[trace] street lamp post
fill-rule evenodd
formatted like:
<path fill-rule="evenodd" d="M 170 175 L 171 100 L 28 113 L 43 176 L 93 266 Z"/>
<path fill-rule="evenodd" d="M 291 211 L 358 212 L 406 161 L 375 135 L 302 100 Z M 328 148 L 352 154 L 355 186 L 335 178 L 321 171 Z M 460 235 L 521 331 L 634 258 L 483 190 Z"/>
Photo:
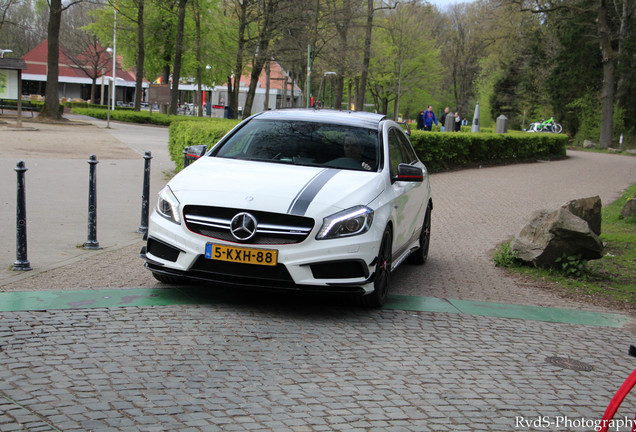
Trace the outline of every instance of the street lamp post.
<path fill-rule="evenodd" d="M 116 39 L 117 17 L 117 9 L 115 5 L 114 10 L 114 20 L 113 43 L 113 47 L 112 54 L 113 58 L 112 75 L 112 80 L 113 85 L 112 94 L 112 109 L 115 110 L 116 89 L 115 85 L 116 75 Z"/>

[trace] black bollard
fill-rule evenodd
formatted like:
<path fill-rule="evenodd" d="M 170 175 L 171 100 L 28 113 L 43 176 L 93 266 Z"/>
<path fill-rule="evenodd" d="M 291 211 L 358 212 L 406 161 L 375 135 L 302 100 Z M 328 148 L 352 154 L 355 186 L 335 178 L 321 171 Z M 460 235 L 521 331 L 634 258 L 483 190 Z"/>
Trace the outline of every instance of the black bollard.
<path fill-rule="evenodd" d="M 144 157 L 145 162 L 144 165 L 144 174 L 142 196 L 141 219 L 140 228 L 139 226 L 138 233 L 144 234 L 148 231 L 149 209 L 150 181 L 150 164 L 152 157 L 150 151 L 146 151 Z"/>
<path fill-rule="evenodd" d="M 88 161 L 89 165 L 89 191 L 88 214 L 88 238 L 86 243 L 84 243 L 83 248 L 86 249 L 96 250 L 101 249 L 98 242 L 96 233 L 97 229 L 97 201 L 96 178 L 96 166 L 99 162 L 97 160 L 96 155 L 91 155 Z"/>
<path fill-rule="evenodd" d="M 15 270 L 27 271 L 32 270 L 30 263 L 27 258 L 27 228 L 26 211 L 25 188 L 25 172 L 28 170 L 25 166 L 24 161 L 19 161 L 16 166 L 15 170 L 17 173 L 17 197 L 16 220 L 16 260 L 13 265 L 12 269 Z"/>

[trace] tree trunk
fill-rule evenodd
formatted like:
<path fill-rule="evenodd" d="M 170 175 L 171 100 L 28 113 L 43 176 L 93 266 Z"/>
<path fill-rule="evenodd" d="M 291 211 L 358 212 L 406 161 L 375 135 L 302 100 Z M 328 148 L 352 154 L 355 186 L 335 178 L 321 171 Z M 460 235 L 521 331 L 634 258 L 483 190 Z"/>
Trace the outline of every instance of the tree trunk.
<path fill-rule="evenodd" d="M 366 90 L 367 78 L 369 70 L 370 57 L 371 53 L 371 42 L 373 21 L 374 9 L 374 0 L 367 0 L 367 19 L 365 40 L 364 47 L 364 53 L 362 69 L 360 79 L 359 90 L 357 94 L 355 110 L 360 111 L 364 111 L 364 105 Z"/>
<path fill-rule="evenodd" d="M 175 115 L 177 114 L 177 106 L 179 98 L 179 90 L 180 72 L 182 59 L 183 47 L 184 29 L 186 6 L 187 0 L 179 0 L 178 19 L 178 23 L 175 47 L 175 56 L 173 70 L 173 78 L 171 92 L 170 114 Z"/>
<path fill-rule="evenodd" d="M 234 71 L 234 77 L 233 88 L 230 81 L 228 81 L 228 104 L 234 112 L 234 119 L 238 116 L 239 95 L 240 89 L 240 82 L 243 69 L 243 59 L 245 48 L 245 34 L 247 23 L 246 24 L 248 1 L 244 1 L 240 3 L 238 38 L 236 61 Z"/>
<path fill-rule="evenodd" d="M 262 71 L 265 64 L 265 55 L 261 55 L 255 57 L 252 68 L 249 87 L 246 100 L 245 105 L 243 109 L 243 114 L 242 118 L 244 119 L 250 116 L 254 100 L 256 87 L 258 83 L 259 77 Z M 283 107 L 285 102 L 283 99 Z"/>
<path fill-rule="evenodd" d="M 608 16 L 608 7 L 607 0 L 601 0 L 599 5 L 598 14 L 598 29 L 603 68 L 603 80 L 601 92 L 601 119 L 600 146 L 606 148 L 610 146 L 612 141 L 614 98 L 616 74 L 616 56 L 612 44 L 611 31 Z"/>
<path fill-rule="evenodd" d="M 197 90 L 196 94 L 197 116 L 202 118 L 203 114 L 202 80 L 201 46 L 202 45 L 201 34 L 201 15 L 198 0 L 195 0 L 194 5 L 194 13 L 196 41 L 196 60 L 197 64 L 196 73 Z"/>
<path fill-rule="evenodd" d="M 58 87 L 59 77 L 59 38 L 61 19 L 63 9 L 62 0 L 50 0 L 49 12 L 48 35 L 47 68 L 47 80 L 45 96 L 45 103 L 38 117 L 41 119 L 49 119 L 60 120 L 62 117 L 59 112 L 59 91 Z"/>
<path fill-rule="evenodd" d="M 143 92 L 144 64 L 145 60 L 144 35 L 144 0 L 138 0 L 138 17 L 137 22 L 138 26 L 137 31 L 138 43 L 137 50 L 137 64 L 134 106 L 134 111 L 140 111 Z"/>

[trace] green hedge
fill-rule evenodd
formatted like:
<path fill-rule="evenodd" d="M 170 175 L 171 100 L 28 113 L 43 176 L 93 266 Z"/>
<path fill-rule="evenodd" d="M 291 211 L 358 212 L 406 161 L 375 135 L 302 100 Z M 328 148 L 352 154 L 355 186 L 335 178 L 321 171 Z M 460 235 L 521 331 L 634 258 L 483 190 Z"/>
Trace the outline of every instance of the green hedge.
<path fill-rule="evenodd" d="M 193 117 L 187 118 L 183 116 L 168 115 L 155 112 L 151 115 L 149 111 L 142 111 L 136 112 L 135 110 L 119 108 L 110 111 L 110 116 L 111 120 L 124 122 L 144 124 L 151 124 L 165 126 L 169 126 L 172 122 L 176 121 L 193 120 L 198 118 Z M 108 115 L 108 110 L 103 108 L 83 108 L 75 107 L 70 111 L 74 114 L 84 115 L 104 120 L 106 120 Z"/>
<path fill-rule="evenodd" d="M 492 164 L 509 162 L 564 158 L 569 138 L 565 135 L 534 133 L 522 134 L 518 133 L 510 134 L 478 133 L 434 133 L 419 131 L 412 131 L 411 141 L 419 157 L 431 172 L 436 172 L 444 170 L 486 164 Z"/>
<path fill-rule="evenodd" d="M 44 105 L 44 101 L 39 101 L 23 100 L 21 105 L 24 111 L 31 111 L 40 112 Z M 0 99 L 0 106 L 9 107 L 4 109 L 10 109 L 17 110 L 17 100 L 12 100 Z M 61 115 L 64 111 L 64 106 L 60 104 L 58 110 Z"/>
<path fill-rule="evenodd" d="M 431 172 L 437 172 L 445 170 L 479 165 L 564 158 L 569 138 L 565 135 L 533 133 L 524 134 L 520 133 L 501 134 L 487 133 L 435 133 L 419 131 L 412 131 L 411 141 L 419 157 Z M 206 119 L 208 122 L 174 122 L 170 127 L 169 152 L 178 172 L 183 168 L 183 150 L 188 146 L 205 144 L 210 148 L 239 122 L 238 120 Z"/>
<path fill-rule="evenodd" d="M 70 109 L 79 108 L 93 108 L 98 109 L 107 110 L 107 106 L 100 104 L 91 104 L 84 102 L 77 102 L 67 101 L 62 103 L 65 107 Z M 134 107 L 122 106 L 117 106 L 115 110 L 123 110 L 134 111 Z"/>
<path fill-rule="evenodd" d="M 208 117 L 206 122 L 192 122 L 184 121 L 174 122 L 170 125 L 169 134 L 169 142 L 168 146 L 171 159 L 175 164 L 176 171 L 180 171 L 183 167 L 184 157 L 183 152 L 186 147 L 196 145 L 207 145 L 209 149 L 235 126 L 240 122 L 239 120 L 221 119 L 210 119 Z"/>

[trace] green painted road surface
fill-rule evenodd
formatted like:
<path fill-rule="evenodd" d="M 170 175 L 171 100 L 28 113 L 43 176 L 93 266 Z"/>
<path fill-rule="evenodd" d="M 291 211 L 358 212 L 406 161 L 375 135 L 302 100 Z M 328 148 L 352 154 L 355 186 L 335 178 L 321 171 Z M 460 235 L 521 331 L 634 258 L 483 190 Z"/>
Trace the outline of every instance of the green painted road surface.
<path fill-rule="evenodd" d="M 229 296 L 221 291 L 217 293 L 208 291 L 203 292 L 190 289 L 172 288 L 138 288 L 136 289 L 121 289 L 58 291 L 9 292 L 0 292 L 0 311 L 52 310 L 57 309 L 81 309 L 201 304 L 247 303 L 246 297 Z M 583 325 L 609 327 L 621 327 L 631 321 L 630 317 L 622 314 L 519 305 L 463 300 L 413 296 L 389 296 L 385 309 L 473 315 Z"/>

